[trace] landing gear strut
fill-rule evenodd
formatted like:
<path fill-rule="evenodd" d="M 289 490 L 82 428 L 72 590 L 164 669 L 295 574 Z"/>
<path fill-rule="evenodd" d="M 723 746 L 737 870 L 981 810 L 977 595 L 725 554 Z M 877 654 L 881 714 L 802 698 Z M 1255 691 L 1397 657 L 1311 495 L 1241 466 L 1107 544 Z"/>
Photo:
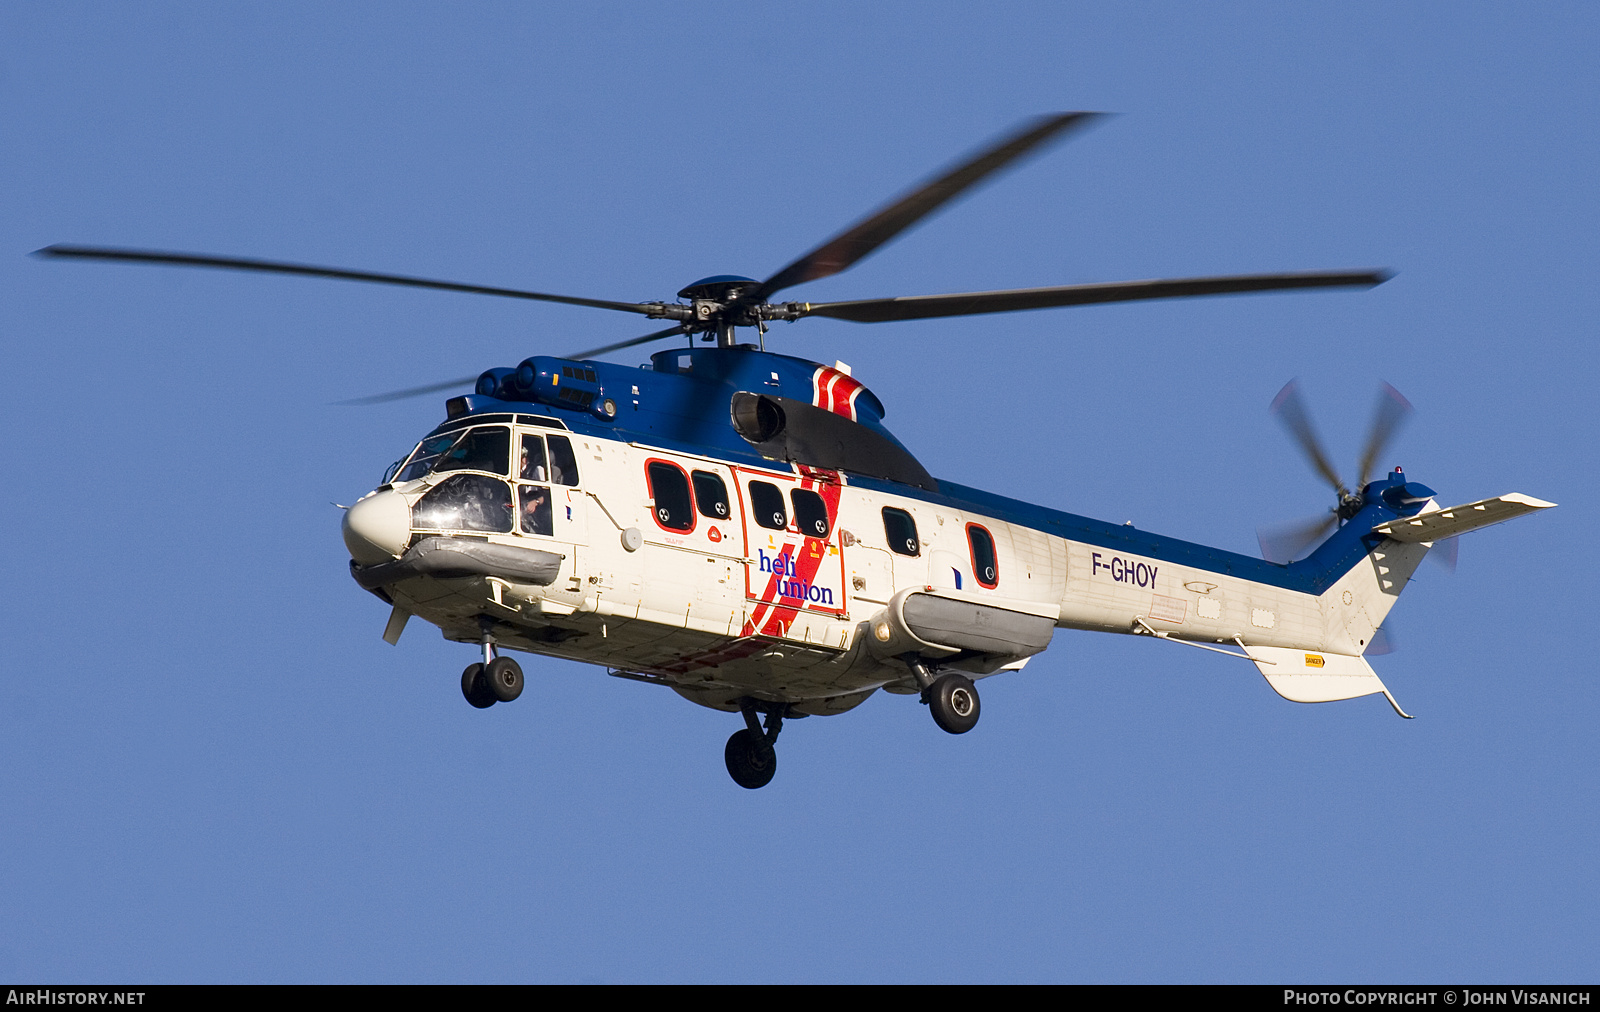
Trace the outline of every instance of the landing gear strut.
<path fill-rule="evenodd" d="M 730 736 L 725 748 L 725 761 L 729 774 L 738 785 L 747 789 L 758 789 L 771 781 L 776 772 L 777 758 L 773 744 L 781 730 L 784 710 L 788 708 L 780 704 L 766 709 L 765 730 L 759 722 L 757 704 L 745 699 L 741 711 L 747 726 Z"/>
<path fill-rule="evenodd" d="M 484 617 L 481 621 L 483 661 L 468 666 L 462 673 L 461 689 L 468 703 L 477 708 L 486 708 L 498 702 L 511 702 L 522 693 L 524 678 L 520 666 L 511 658 L 497 656 L 492 635 L 492 621 Z"/>
<path fill-rule="evenodd" d="M 963 734 L 972 729 L 979 720 L 981 707 L 979 698 L 972 680 L 958 673 L 950 672 L 935 677 L 922 660 L 914 655 L 906 655 L 904 659 L 921 690 L 921 701 L 929 706 L 933 719 L 940 728 L 951 734 Z"/>

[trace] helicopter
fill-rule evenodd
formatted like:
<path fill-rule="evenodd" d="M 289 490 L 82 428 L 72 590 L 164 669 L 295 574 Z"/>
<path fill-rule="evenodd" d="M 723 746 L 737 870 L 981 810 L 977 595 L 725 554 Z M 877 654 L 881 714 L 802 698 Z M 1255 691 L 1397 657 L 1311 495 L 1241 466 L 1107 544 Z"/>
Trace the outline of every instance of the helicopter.
<path fill-rule="evenodd" d="M 341 526 L 352 578 L 390 610 L 382 639 L 394 646 L 414 616 L 478 651 L 459 679 L 466 703 L 481 709 L 518 700 L 526 682 L 512 651 L 603 665 L 611 675 L 657 685 L 743 721 L 724 746 L 725 767 L 739 787 L 763 788 L 776 774 L 776 741 L 786 720 L 845 713 L 879 692 L 918 698 L 948 734 L 972 731 L 982 711 L 976 681 L 1022 668 L 1064 628 L 1136 635 L 1245 659 L 1282 698 L 1311 704 L 1382 693 L 1398 715 L 1408 717 L 1369 663 L 1387 614 L 1423 557 L 1440 541 L 1556 505 L 1518 492 L 1442 508 L 1432 490 L 1401 471 L 1371 474 L 1406 410 L 1383 399 L 1351 488 L 1327 460 L 1293 382 L 1273 408 L 1336 495 L 1335 508 L 1259 559 L 1031 504 L 933 477 L 883 423 L 885 405 L 842 361 L 827 365 L 765 349 L 769 324 L 818 317 L 870 323 L 1232 293 L 1378 286 L 1390 275 L 1375 269 L 1165 279 L 830 302 L 771 301 L 778 292 L 846 270 L 979 183 L 1088 125 L 1098 114 L 1074 111 L 1031 120 L 761 280 L 718 274 L 685 285 L 675 301 L 623 302 L 259 259 L 57 244 L 39 256 L 254 271 L 408 286 L 627 312 L 671 325 L 633 339 L 345 403 L 371 403 L 473 387 L 445 401 L 445 418 L 385 471 L 377 487 L 344 510 Z M 635 369 L 596 356 L 670 338 L 688 338 Z"/>

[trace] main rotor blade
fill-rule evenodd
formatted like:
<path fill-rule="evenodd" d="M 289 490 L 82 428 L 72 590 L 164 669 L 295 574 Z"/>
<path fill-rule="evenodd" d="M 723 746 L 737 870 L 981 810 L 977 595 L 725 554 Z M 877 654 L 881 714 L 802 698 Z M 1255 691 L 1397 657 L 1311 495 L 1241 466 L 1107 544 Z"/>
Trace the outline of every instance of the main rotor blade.
<path fill-rule="evenodd" d="M 1373 467 L 1404 422 L 1414 410 L 1409 402 L 1392 386 L 1386 382 L 1381 387 L 1368 440 L 1359 464 L 1358 488 L 1364 488 L 1370 479 Z"/>
<path fill-rule="evenodd" d="M 579 360 L 613 351 L 646 343 L 655 340 L 688 332 L 683 325 L 677 325 L 657 332 L 591 349 L 570 354 L 564 357 L 575 360 Z"/>
<path fill-rule="evenodd" d="M 814 315 L 868 323 L 1018 311 L 1055 307 L 1237 293 L 1332 287 L 1372 287 L 1388 279 L 1389 273 L 1379 270 L 1332 272 L 1305 272 L 1090 284 L 1027 289 L 876 299 L 801 305 L 800 315 Z"/>
<path fill-rule="evenodd" d="M 1337 516 L 1331 512 L 1290 524 L 1258 528 L 1258 542 L 1264 560 L 1285 565 L 1296 559 L 1309 548 L 1323 540 L 1337 524 Z"/>
<path fill-rule="evenodd" d="M 421 396 L 476 383 L 479 373 L 466 377 L 380 394 L 336 402 L 340 406 L 359 406 L 372 405 Z M 578 359 L 612 350 L 616 350 L 684 332 L 684 328 L 680 325 L 659 332 L 566 356 L 572 359 Z"/>
<path fill-rule="evenodd" d="M 1023 128 L 865 219 L 785 267 L 739 301 L 748 305 L 767 301 L 771 294 L 793 285 L 842 272 L 925 217 L 981 181 L 1069 129 L 1084 126 L 1100 114 L 1077 112 L 1047 116 L 1030 122 Z"/>
<path fill-rule="evenodd" d="M 479 373 L 471 376 L 391 392 L 335 402 L 338 406 L 364 406 L 411 398 L 447 390 L 475 383 L 479 377 Z"/>
<path fill-rule="evenodd" d="M 1314 467 L 1342 497 L 1347 490 L 1326 456 L 1310 420 L 1309 414 L 1299 393 L 1297 380 L 1291 380 L 1280 391 L 1269 408 L 1269 413 L 1282 422 L 1296 440 Z"/>
<path fill-rule="evenodd" d="M 53 245 L 36 251 L 37 256 L 149 263 L 288 274 L 388 284 L 558 303 L 644 314 L 651 310 L 645 305 L 467 284 L 405 276 L 245 258 L 221 257 L 201 254 L 67 245 Z"/>

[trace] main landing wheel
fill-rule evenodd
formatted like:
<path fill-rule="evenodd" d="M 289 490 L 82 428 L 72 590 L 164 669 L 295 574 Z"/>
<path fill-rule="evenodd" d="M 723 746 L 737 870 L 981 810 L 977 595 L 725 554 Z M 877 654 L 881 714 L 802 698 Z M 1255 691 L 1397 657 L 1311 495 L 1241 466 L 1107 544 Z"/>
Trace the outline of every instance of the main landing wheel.
<path fill-rule="evenodd" d="M 775 749 L 760 735 L 753 734 L 747 729 L 740 729 L 730 737 L 725 748 L 725 761 L 729 774 L 738 785 L 747 789 L 757 789 L 769 783 L 775 775 L 777 760 Z"/>
<path fill-rule="evenodd" d="M 940 728 L 951 734 L 962 734 L 972 729 L 978 721 L 980 714 L 980 701 L 972 681 L 965 676 L 955 673 L 947 673 L 938 678 L 927 692 L 927 702 L 934 719 Z"/>
<path fill-rule="evenodd" d="M 524 684 L 523 674 L 518 664 L 510 657 L 496 657 L 483 670 L 483 678 L 495 700 L 502 702 L 509 702 L 514 700 L 521 694 Z"/>
<path fill-rule="evenodd" d="M 493 705 L 498 699 L 483 676 L 484 665 L 475 662 L 463 671 L 461 681 L 462 692 L 468 703 L 477 708 L 486 708 Z"/>

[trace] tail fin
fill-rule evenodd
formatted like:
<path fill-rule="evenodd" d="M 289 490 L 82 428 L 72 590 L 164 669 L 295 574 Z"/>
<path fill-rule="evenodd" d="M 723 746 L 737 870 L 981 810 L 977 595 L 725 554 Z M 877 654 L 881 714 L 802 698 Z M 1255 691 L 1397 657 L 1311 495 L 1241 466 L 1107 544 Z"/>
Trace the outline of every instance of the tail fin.
<path fill-rule="evenodd" d="M 1323 650 L 1241 645 L 1276 693 L 1297 702 L 1321 702 L 1383 693 L 1400 716 L 1407 716 L 1362 655 L 1370 648 L 1377 630 L 1434 542 L 1552 507 L 1556 504 L 1515 493 L 1441 510 L 1431 497 L 1417 514 L 1398 516 L 1380 500 L 1359 512 L 1302 565 L 1322 566 L 1332 582 L 1319 596 L 1324 624 Z M 1424 496 L 1432 494 L 1417 486 Z"/>
<path fill-rule="evenodd" d="M 1363 620 L 1346 621 L 1350 633 L 1363 653 L 1420 561 L 1436 542 L 1555 506 L 1557 504 L 1516 493 L 1442 509 L 1431 498 L 1419 513 L 1378 523 L 1370 527 L 1370 534 L 1384 538 L 1369 551 L 1371 579 L 1362 578 L 1359 565 L 1334 586 L 1340 597 L 1331 604 L 1335 609 L 1345 604 L 1343 593 L 1350 590 L 1359 616 L 1372 622 L 1369 630 Z"/>
<path fill-rule="evenodd" d="M 1423 504 L 1416 513 L 1400 513 L 1400 503 L 1385 501 L 1399 497 L 1368 494 L 1368 504 L 1309 557 L 1296 565 L 1315 573 L 1326 623 L 1323 645 L 1351 655 L 1364 654 L 1407 582 L 1435 542 L 1555 506 L 1555 504 L 1517 493 L 1441 509 L 1431 497 L 1431 491 L 1415 484 L 1392 487 L 1390 491 L 1416 490 L 1420 495 L 1409 502 Z"/>

